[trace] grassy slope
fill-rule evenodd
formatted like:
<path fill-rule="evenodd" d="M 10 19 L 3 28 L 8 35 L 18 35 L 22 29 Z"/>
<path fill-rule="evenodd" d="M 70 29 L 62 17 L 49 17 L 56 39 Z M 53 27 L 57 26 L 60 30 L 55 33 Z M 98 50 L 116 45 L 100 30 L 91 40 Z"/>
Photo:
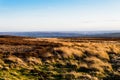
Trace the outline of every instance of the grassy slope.
<path fill-rule="evenodd" d="M 115 38 L 116 39 L 111 38 L 107 39 L 103 38 L 96 38 L 98 39 L 92 38 L 63 38 L 59 39 L 55 38 L 43 38 L 39 39 L 29 38 L 12 37 L 8 36 L 10 37 L 1 37 L 0 40 L 0 80 L 27 80 L 31 79 L 32 80 L 62 80 L 69 80 L 75 79 L 86 80 L 98 80 L 102 79 L 107 80 L 120 80 L 120 71 L 119 73 L 120 67 L 120 59 L 119 61 L 120 55 L 120 44 L 119 39 Z"/>

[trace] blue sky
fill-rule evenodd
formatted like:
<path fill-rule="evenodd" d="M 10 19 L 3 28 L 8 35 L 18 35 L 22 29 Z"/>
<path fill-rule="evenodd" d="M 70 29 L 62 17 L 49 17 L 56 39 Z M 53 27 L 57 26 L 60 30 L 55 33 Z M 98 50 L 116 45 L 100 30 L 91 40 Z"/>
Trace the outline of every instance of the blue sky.
<path fill-rule="evenodd" d="M 120 0 L 0 0 L 0 31 L 83 31 L 108 30 L 120 30 Z"/>

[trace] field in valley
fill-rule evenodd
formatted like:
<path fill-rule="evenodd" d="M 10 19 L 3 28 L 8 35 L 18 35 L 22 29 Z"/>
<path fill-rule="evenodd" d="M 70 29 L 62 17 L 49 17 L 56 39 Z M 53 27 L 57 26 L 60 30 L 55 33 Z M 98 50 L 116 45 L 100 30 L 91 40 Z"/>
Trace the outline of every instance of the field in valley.
<path fill-rule="evenodd" d="M 0 80 L 120 80 L 120 38 L 31 38 L 25 37 L 5 36 L 0 36 Z"/>

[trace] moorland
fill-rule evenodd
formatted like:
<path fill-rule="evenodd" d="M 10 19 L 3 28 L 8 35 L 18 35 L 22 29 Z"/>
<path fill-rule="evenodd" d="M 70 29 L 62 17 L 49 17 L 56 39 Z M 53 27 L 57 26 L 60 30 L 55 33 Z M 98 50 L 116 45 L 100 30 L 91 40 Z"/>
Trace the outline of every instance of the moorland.
<path fill-rule="evenodd" d="M 0 36 L 0 80 L 76 80 L 120 80 L 120 38 L 88 38 L 60 38 L 35 38 L 25 37 L 11 36 L 3 35 L 5 36 Z"/>

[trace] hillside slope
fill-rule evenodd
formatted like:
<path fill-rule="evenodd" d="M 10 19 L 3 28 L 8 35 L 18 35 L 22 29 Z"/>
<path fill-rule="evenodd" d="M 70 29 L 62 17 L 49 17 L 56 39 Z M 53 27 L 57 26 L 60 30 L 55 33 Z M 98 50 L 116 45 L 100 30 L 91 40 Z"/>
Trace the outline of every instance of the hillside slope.
<path fill-rule="evenodd" d="M 100 79 L 107 80 L 120 80 L 120 40 L 116 38 L 89 38 L 30 38 L 16 37 L 12 37 L 8 36 L 10 37 L 0 37 L 0 80 L 72 80 L 76 79 L 85 80 L 102 80 Z"/>

